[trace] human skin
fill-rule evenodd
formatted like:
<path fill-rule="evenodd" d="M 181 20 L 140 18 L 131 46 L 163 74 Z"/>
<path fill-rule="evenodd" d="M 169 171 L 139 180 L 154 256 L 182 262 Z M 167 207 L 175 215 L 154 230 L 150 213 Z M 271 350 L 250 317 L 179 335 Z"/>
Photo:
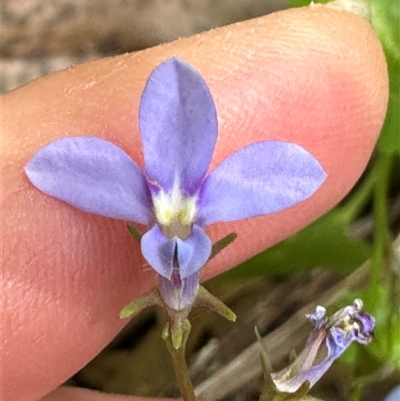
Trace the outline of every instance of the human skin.
<path fill-rule="evenodd" d="M 88 214 L 43 194 L 30 184 L 22 168 L 40 147 L 61 136 L 90 135 L 106 138 L 120 146 L 143 166 L 137 118 L 140 96 L 149 73 L 161 62 L 175 54 L 198 69 L 209 86 L 216 104 L 219 122 L 219 135 L 210 170 L 234 151 L 252 142 L 268 139 L 278 139 L 297 143 L 312 153 L 320 162 L 328 176 L 321 188 L 308 200 L 280 213 L 231 223 L 215 224 L 207 229 L 213 241 L 231 232 L 238 232 L 238 239 L 204 268 L 203 278 L 207 279 L 224 271 L 291 235 L 330 209 L 346 195 L 360 176 L 368 161 L 384 120 L 388 95 L 388 82 L 386 65 L 380 44 L 367 22 L 350 13 L 317 6 L 280 12 L 261 18 L 225 27 L 144 51 L 101 60 L 70 68 L 38 80 L 3 97 L 2 146 L 3 185 L 2 190 L 3 273 L 2 280 L 2 399 L 8 401 L 57 401 L 101 401 L 136 400 L 77 389 L 61 389 L 51 392 L 103 349 L 127 322 L 117 317 L 122 307 L 156 285 L 156 273 L 143 262 L 138 245 L 129 234 L 124 222 Z"/>

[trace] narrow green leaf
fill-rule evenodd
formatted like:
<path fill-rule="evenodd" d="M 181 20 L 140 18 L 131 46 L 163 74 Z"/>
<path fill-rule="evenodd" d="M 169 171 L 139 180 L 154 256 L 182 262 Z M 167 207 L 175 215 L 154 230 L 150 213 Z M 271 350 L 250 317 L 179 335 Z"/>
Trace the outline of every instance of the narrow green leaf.
<path fill-rule="evenodd" d="M 368 0 L 372 10 L 372 21 L 373 27 L 383 45 L 384 50 L 388 66 L 390 87 L 389 102 L 387 114 L 378 144 L 379 148 L 383 151 L 388 152 L 400 152 L 400 5 L 398 1 L 388 0 Z"/>
<path fill-rule="evenodd" d="M 317 267 L 322 267 L 346 273 L 361 265 L 370 255 L 370 248 L 364 241 L 352 238 L 347 233 L 347 228 L 341 215 L 340 209 L 335 209 L 295 235 L 256 256 L 223 275 L 221 279 L 249 276 L 262 276 L 280 272 L 304 271 Z"/>
<path fill-rule="evenodd" d="M 400 83 L 394 82 L 398 78 L 391 74 L 390 78 L 392 81 L 390 87 L 390 92 L 389 103 L 387 112 L 383 128 L 381 134 L 379 138 L 378 145 L 379 149 L 385 152 L 390 153 L 396 152 L 400 154 L 400 94 L 399 90 L 400 86 Z M 399 63 L 398 71 L 400 71 L 400 65 Z"/>
<path fill-rule="evenodd" d="M 385 283 L 375 287 L 367 292 L 366 300 L 373 315 L 376 319 L 375 336 L 374 340 L 368 347 L 368 351 L 379 360 L 386 363 L 390 363 L 393 369 L 400 370 L 400 310 L 397 303 L 395 306 L 392 302 L 393 300 L 389 295 L 389 286 Z"/>

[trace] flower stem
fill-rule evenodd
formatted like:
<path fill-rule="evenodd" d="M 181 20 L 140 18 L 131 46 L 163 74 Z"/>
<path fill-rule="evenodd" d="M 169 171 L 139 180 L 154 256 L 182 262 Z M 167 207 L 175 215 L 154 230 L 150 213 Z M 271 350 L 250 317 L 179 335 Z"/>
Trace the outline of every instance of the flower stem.
<path fill-rule="evenodd" d="M 364 178 L 362 182 L 348 201 L 341 209 L 341 213 L 343 220 L 344 218 L 345 223 L 350 224 L 360 213 L 362 209 L 370 199 L 374 189 L 377 173 L 377 169 L 373 167 Z"/>
<path fill-rule="evenodd" d="M 176 348 L 173 341 L 173 335 L 170 324 L 167 324 L 166 328 L 164 329 L 163 336 L 171 357 L 177 381 L 182 397 L 184 401 L 196 401 L 196 398 L 185 357 L 186 344 L 191 328 L 190 321 L 186 318 L 183 322 L 183 337 L 181 347 Z"/>
<path fill-rule="evenodd" d="M 393 303 L 390 296 L 388 297 L 386 292 L 381 292 L 385 281 L 391 283 L 387 281 L 387 275 L 389 271 L 385 268 L 390 256 L 390 226 L 388 214 L 388 194 L 390 181 L 391 171 L 393 164 L 393 156 L 385 153 L 380 153 L 377 159 L 372 174 L 373 178 L 373 193 L 372 193 L 374 224 L 374 236 L 372 252 L 370 276 L 370 282 L 366 293 L 366 297 L 375 307 L 377 311 L 383 306 L 391 309 Z M 368 381 L 363 381 L 355 379 L 358 381 L 350 387 L 349 401 L 359 401 L 361 397 L 362 391 Z M 353 376 L 359 366 L 356 363 L 353 368 Z M 384 323 L 381 318 L 380 324 L 382 329 Z M 356 351 L 356 360 L 360 351 Z"/>
<path fill-rule="evenodd" d="M 384 260 L 388 250 L 390 242 L 389 229 L 388 209 L 387 205 L 389 181 L 393 158 L 390 154 L 382 153 L 377 162 L 376 168 L 377 178 L 375 181 L 373 203 L 374 201 L 374 218 L 375 222 L 373 255 L 372 256 L 373 264 L 372 262 L 371 281 L 372 285 L 378 285 L 382 279 Z"/>

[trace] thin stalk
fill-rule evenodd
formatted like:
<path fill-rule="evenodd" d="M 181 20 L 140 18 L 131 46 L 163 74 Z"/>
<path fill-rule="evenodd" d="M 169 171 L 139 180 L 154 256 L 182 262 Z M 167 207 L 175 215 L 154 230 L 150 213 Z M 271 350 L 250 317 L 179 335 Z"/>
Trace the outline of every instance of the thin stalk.
<path fill-rule="evenodd" d="M 374 168 L 368 172 L 367 176 L 365 177 L 360 185 L 351 197 L 343 207 L 341 207 L 341 214 L 344 222 L 348 224 L 352 222 L 360 213 L 363 207 L 364 207 L 371 197 L 374 189 L 377 173 L 376 168 Z"/>
<path fill-rule="evenodd" d="M 361 387 L 359 386 L 357 386 L 353 388 L 350 395 L 349 401 L 359 401 L 361 396 Z"/>
<path fill-rule="evenodd" d="M 178 349 L 175 348 L 172 339 L 171 330 L 169 324 L 165 330 L 163 336 L 170 354 L 178 385 L 182 397 L 184 401 L 197 401 L 186 361 L 185 355 L 186 343 L 190 330 L 190 324 L 187 319 L 184 324 L 186 325 L 184 332 L 184 336 L 183 341 L 181 345 Z"/>
<path fill-rule="evenodd" d="M 390 179 L 390 175 L 393 159 L 393 157 L 389 154 L 382 153 L 377 161 L 376 170 L 376 176 L 373 199 L 373 209 L 375 223 L 374 234 L 374 242 L 372 259 L 371 282 L 373 286 L 378 284 L 381 282 L 384 269 L 384 262 L 390 242 L 389 228 L 388 207 L 387 201 L 388 197 L 388 190 Z"/>
<path fill-rule="evenodd" d="M 373 184 L 372 200 L 373 204 L 374 228 L 374 239 L 372 251 L 370 278 L 370 283 L 367 291 L 370 293 L 371 299 L 375 299 L 384 278 L 385 268 L 385 264 L 390 248 L 390 226 L 388 214 L 388 195 L 393 158 L 390 154 L 380 153 L 378 157 L 375 165 L 370 175 L 370 180 Z M 368 381 L 363 379 L 356 379 L 356 384 L 355 382 L 350 390 L 349 401 L 359 401 L 361 397 L 362 391 Z M 353 366 L 353 376 L 357 366 Z M 365 187 L 370 187 L 367 183 Z"/>

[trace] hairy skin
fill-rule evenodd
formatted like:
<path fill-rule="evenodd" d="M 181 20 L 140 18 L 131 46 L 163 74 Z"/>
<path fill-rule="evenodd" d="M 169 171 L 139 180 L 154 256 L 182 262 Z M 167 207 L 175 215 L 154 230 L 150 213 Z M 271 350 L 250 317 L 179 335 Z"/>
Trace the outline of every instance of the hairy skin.
<path fill-rule="evenodd" d="M 2 327 L 3 399 L 9 401 L 36 401 L 48 394 L 95 356 L 127 322 L 119 320 L 118 313 L 122 307 L 154 286 L 156 275 L 144 262 L 124 223 L 84 213 L 41 193 L 30 184 L 23 172 L 23 166 L 39 148 L 55 138 L 71 135 L 94 135 L 108 139 L 119 145 L 137 161 L 143 163 L 138 130 L 137 115 L 140 96 L 150 71 L 166 58 L 177 55 L 199 70 L 211 89 L 218 111 L 220 131 L 211 169 L 231 153 L 249 143 L 263 139 L 278 139 L 292 141 L 306 148 L 319 160 L 328 175 L 326 182 L 311 199 L 281 213 L 228 224 L 216 224 L 208 229 L 214 241 L 232 231 L 239 233 L 238 239 L 204 269 L 204 278 L 212 277 L 291 235 L 327 211 L 345 196 L 363 172 L 370 156 L 384 120 L 388 95 L 387 69 L 380 44 L 370 27 L 364 20 L 352 14 L 322 7 L 289 10 L 215 30 L 144 51 L 101 60 L 70 68 L 36 81 L 3 97 L 2 146 L 3 183 L 2 194 L 3 227 Z M 139 400 L 74 389 L 61 389 L 46 397 L 42 401 L 98 401 Z"/>

